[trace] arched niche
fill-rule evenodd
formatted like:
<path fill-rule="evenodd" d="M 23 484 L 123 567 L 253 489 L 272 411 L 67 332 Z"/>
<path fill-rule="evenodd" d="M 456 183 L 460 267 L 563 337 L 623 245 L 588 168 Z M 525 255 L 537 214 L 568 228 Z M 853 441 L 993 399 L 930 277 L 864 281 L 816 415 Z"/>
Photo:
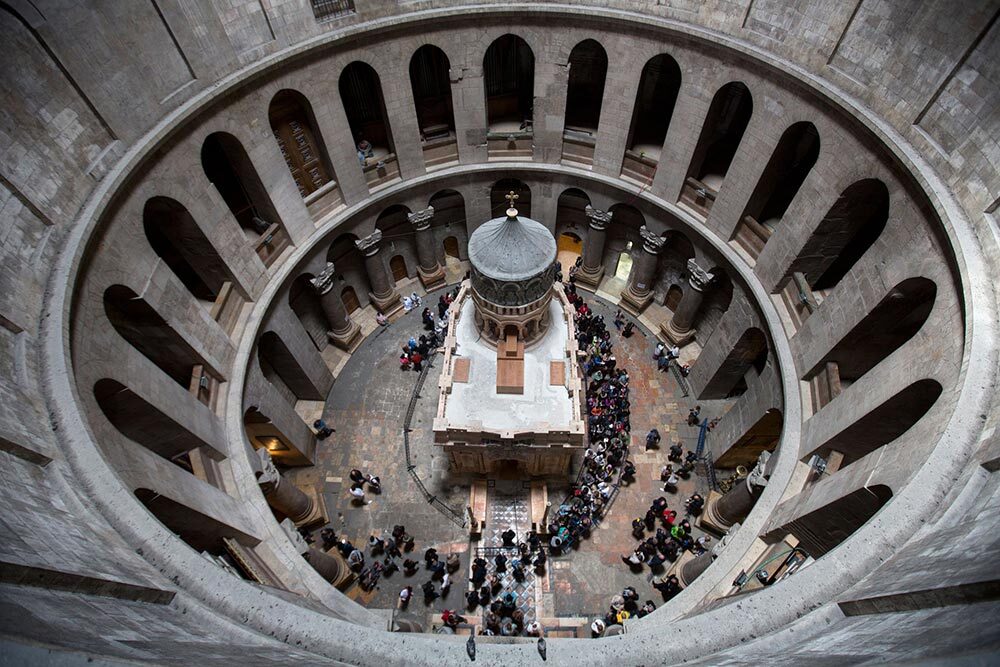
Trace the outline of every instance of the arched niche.
<path fill-rule="evenodd" d="M 594 39 L 587 39 L 576 45 L 570 53 L 565 116 L 565 129 L 595 136 L 598 128 L 602 105 L 608 65 L 608 57 L 603 47 Z"/>
<path fill-rule="evenodd" d="M 305 198 L 336 178 L 335 173 L 314 116 L 310 102 L 303 94 L 294 90 L 284 89 L 275 94 L 270 103 L 268 113 L 270 126 L 285 161 L 301 195 Z"/>
<path fill-rule="evenodd" d="M 713 375 L 699 396 L 699 400 L 727 398 L 741 395 L 747 390 L 746 375 L 752 367 L 758 375 L 763 372 L 767 362 L 768 355 L 767 340 L 764 332 L 754 326 L 744 331 Z"/>
<path fill-rule="evenodd" d="M 670 55 L 660 54 L 648 60 L 643 67 L 633 109 L 626 147 L 627 152 L 652 161 L 655 165 L 659 160 L 663 144 L 672 119 L 672 115 L 680 89 L 682 78 L 680 67 Z"/>
<path fill-rule="evenodd" d="M 454 118 L 450 77 L 450 63 L 446 53 L 436 46 L 427 44 L 416 50 L 410 60 L 409 67 L 409 74 L 417 119 L 422 139 L 426 141 L 454 131 Z"/>
<path fill-rule="evenodd" d="M 377 160 L 395 152 L 391 129 L 388 120 L 380 78 L 374 69 L 365 62 L 355 61 L 345 67 L 339 79 L 339 92 L 348 120 L 352 136 L 360 152 L 367 153 L 363 147 L 365 141 L 371 144 L 371 151 L 366 157 Z"/>
<path fill-rule="evenodd" d="M 528 130 L 532 128 L 534 89 L 534 54 L 526 42 L 518 36 L 506 34 L 493 41 L 486 51 L 483 62 L 484 79 L 488 127 L 491 132 L 506 132 Z"/>
<path fill-rule="evenodd" d="M 325 397 L 320 393 L 281 338 L 274 331 L 268 331 L 262 334 L 257 344 L 257 355 L 260 366 L 265 378 L 293 405 L 299 400 L 323 401 Z"/>

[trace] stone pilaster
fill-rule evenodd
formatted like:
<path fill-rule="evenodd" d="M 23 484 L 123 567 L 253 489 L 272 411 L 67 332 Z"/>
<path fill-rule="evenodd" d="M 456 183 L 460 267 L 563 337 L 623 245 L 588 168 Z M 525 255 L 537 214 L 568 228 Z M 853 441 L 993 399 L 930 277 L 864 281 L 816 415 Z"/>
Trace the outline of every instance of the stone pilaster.
<path fill-rule="evenodd" d="M 689 280 L 689 289 L 685 291 L 676 311 L 669 320 L 661 324 L 661 333 L 673 343 L 679 346 L 685 345 L 694 338 L 696 331 L 694 326 L 703 300 L 705 291 L 715 281 L 716 276 L 700 267 L 693 258 L 688 260 L 687 265 Z"/>
<path fill-rule="evenodd" d="M 387 317 L 402 308 L 402 304 L 391 277 L 378 254 L 382 237 L 382 231 L 376 229 L 373 233 L 355 242 L 356 247 L 363 253 L 365 265 L 372 291 L 369 293 L 369 297 L 377 309 L 382 311 Z"/>
<path fill-rule="evenodd" d="M 643 311 L 652 300 L 652 284 L 656 271 L 660 253 L 665 243 L 665 239 L 652 232 L 645 225 L 640 228 L 640 232 L 643 242 L 643 249 L 635 263 L 627 287 L 621 292 L 621 306 L 637 315 Z"/>
<path fill-rule="evenodd" d="M 323 271 L 310 281 L 317 294 L 330 328 L 327 334 L 329 340 L 337 346 L 345 350 L 350 350 L 360 339 L 360 326 L 352 320 L 344 307 L 341 297 L 333 289 L 335 278 L 335 271 L 334 264 L 328 262 Z"/>
<path fill-rule="evenodd" d="M 430 228 L 435 209 L 429 205 L 427 208 L 408 215 L 408 220 L 415 230 L 415 237 L 418 261 L 418 276 L 425 288 L 430 289 L 445 282 L 445 274 L 443 268 L 438 264 L 434 246 L 433 235 Z"/>
<path fill-rule="evenodd" d="M 604 275 L 603 259 L 607 225 L 611 223 L 613 216 L 613 212 L 599 210 L 588 205 L 585 210 L 590 221 L 586 241 L 584 245 L 582 265 L 576 274 L 576 282 L 597 289 Z"/>

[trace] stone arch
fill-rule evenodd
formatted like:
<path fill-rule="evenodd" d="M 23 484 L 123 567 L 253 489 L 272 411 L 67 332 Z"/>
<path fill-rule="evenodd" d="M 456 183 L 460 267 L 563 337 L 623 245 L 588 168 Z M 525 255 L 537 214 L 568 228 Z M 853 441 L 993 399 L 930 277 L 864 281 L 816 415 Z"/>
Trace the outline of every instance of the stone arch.
<path fill-rule="evenodd" d="M 201 152 L 201 161 L 204 173 L 216 188 L 232 214 L 249 240 L 254 242 L 261 238 L 273 225 L 280 225 L 280 218 L 244 147 L 236 137 L 226 132 L 214 132 L 204 139 Z"/>
<path fill-rule="evenodd" d="M 647 61 L 642 70 L 634 104 L 626 146 L 626 150 L 649 159 L 655 163 L 659 161 L 662 148 L 672 117 L 682 80 L 681 70 L 675 59 L 667 54 L 658 54 Z"/>
<path fill-rule="evenodd" d="M 167 460 L 176 463 L 178 458 L 193 450 L 203 447 L 208 451 L 216 451 L 214 447 L 182 424 L 176 421 L 130 388 L 115 380 L 104 378 L 94 384 L 93 395 L 100 410 L 111 425 L 124 437 Z"/>
<path fill-rule="evenodd" d="M 160 257 L 194 297 L 202 302 L 214 303 L 227 283 L 235 284 L 230 272 L 213 245 L 204 234 L 185 207 L 172 198 L 157 196 L 148 199 L 143 209 L 143 227 L 146 238 L 153 251 Z"/>
<path fill-rule="evenodd" d="M 438 257 L 441 264 L 446 265 L 449 256 L 457 260 L 467 255 L 466 249 L 468 240 L 467 227 L 467 219 L 464 198 L 460 192 L 452 189 L 445 189 L 436 193 L 430 198 L 428 205 L 434 208 L 434 214 L 431 223 L 436 245 L 441 253 Z"/>
<path fill-rule="evenodd" d="M 699 396 L 700 400 L 723 398 L 741 395 L 747 388 L 745 376 L 752 367 L 758 374 L 762 373 L 767 361 L 768 353 L 766 336 L 760 328 L 752 327 L 745 330 L 707 384 Z"/>
<path fill-rule="evenodd" d="M 902 281 L 892 288 L 866 316 L 835 344 L 825 356 L 801 378 L 812 383 L 815 410 L 821 408 L 917 334 L 928 318 L 935 302 L 937 287 L 933 281 L 922 277 L 914 277 Z M 830 387 L 827 392 L 821 391 L 825 387 Z"/>
<path fill-rule="evenodd" d="M 734 469 L 741 465 L 751 469 L 762 451 L 774 452 L 780 440 L 783 426 L 783 418 L 782 411 L 776 408 L 767 409 L 757 421 L 738 437 L 734 443 L 723 451 L 715 460 L 715 468 Z"/>
<path fill-rule="evenodd" d="M 134 490 L 134 495 L 153 516 L 168 529 L 196 551 L 218 555 L 226 552 L 225 537 L 247 542 L 247 535 L 194 508 L 177 501 L 157 491 L 141 487 Z"/>
<path fill-rule="evenodd" d="M 889 193 L 884 183 L 876 179 L 865 179 L 854 183 L 844 190 L 823 219 L 809 237 L 786 273 L 786 280 L 794 273 L 802 273 L 809 286 L 816 292 L 832 289 L 878 239 L 887 224 L 889 212 Z"/>
<path fill-rule="evenodd" d="M 859 418 L 850 425 L 809 453 L 827 459 L 834 450 L 844 456 L 839 471 L 856 461 L 901 437 L 930 411 L 943 391 L 941 385 L 934 379 L 922 379 L 909 385 Z"/>
<path fill-rule="evenodd" d="M 799 546 L 815 558 L 819 558 L 838 546 L 875 516 L 882 507 L 891 499 L 893 492 L 888 486 L 880 484 L 855 490 L 789 523 L 783 530 L 791 533 L 799 539 Z"/>
<path fill-rule="evenodd" d="M 703 188 L 714 193 L 718 192 L 741 142 L 753 111 L 753 102 L 751 93 L 744 83 L 736 81 L 725 84 L 715 94 L 704 123 L 687 174 L 688 178 L 694 179 Z"/>
<path fill-rule="evenodd" d="M 520 215 L 531 218 L 531 188 L 521 180 L 513 178 L 506 178 L 498 181 L 492 186 L 490 194 L 491 218 L 502 217 L 509 206 L 509 201 L 505 198 L 511 190 L 519 196 L 514 205 Z"/>
<path fill-rule="evenodd" d="M 300 193 L 304 198 L 321 188 L 336 177 L 309 100 L 299 91 L 283 88 L 271 99 L 268 110 L 269 123 L 280 150 Z"/>
<path fill-rule="evenodd" d="M 347 65 L 341 73 L 338 86 L 340 94 L 354 141 L 358 143 L 366 139 L 372 146 L 372 157 L 378 158 L 395 153 L 394 143 L 386 109 L 380 77 L 371 65 L 362 61 L 353 61 Z"/>
<path fill-rule="evenodd" d="M 817 129 L 811 122 L 803 121 L 791 125 L 782 135 L 756 185 L 740 217 L 741 222 L 748 217 L 771 232 L 775 229 L 817 161 L 820 149 L 820 138 Z"/>
<path fill-rule="evenodd" d="M 418 125 L 423 139 L 434 138 L 440 131 L 435 128 L 443 126 L 449 132 L 453 133 L 455 129 L 451 85 L 449 72 L 450 64 L 448 57 L 443 50 L 433 44 L 425 44 L 416 50 L 411 57 L 409 65 L 409 75 Z"/>
<path fill-rule="evenodd" d="M 187 390 L 198 384 L 204 375 L 216 380 L 222 379 L 216 370 L 210 369 L 199 353 L 145 300 L 128 287 L 116 284 L 107 288 L 103 295 L 104 310 L 109 322 L 118 334 L 135 349 L 148 359 L 170 378 Z"/>
<path fill-rule="evenodd" d="M 322 401 L 326 398 L 319 392 L 282 339 L 274 331 L 265 331 L 257 342 L 257 357 L 264 377 L 289 399 L 289 403 L 294 405 L 297 400 L 305 400 Z"/>
<path fill-rule="evenodd" d="M 534 75 L 535 61 L 533 52 L 524 39 L 512 34 L 505 34 L 493 41 L 485 52 L 483 63 L 487 124 L 491 131 L 506 131 L 531 128 L 534 98 Z"/>
<path fill-rule="evenodd" d="M 565 119 L 565 129 L 583 132 L 596 136 L 601 113 L 608 62 L 607 52 L 595 39 L 586 39 L 574 46 L 569 57 L 569 73 L 567 87 Z"/>

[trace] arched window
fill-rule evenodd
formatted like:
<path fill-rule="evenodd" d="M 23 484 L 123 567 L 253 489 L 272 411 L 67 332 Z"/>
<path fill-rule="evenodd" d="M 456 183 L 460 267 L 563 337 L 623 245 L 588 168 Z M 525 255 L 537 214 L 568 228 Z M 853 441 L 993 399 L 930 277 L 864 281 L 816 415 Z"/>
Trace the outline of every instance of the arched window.
<path fill-rule="evenodd" d="M 428 166 L 434 166 L 457 159 L 457 144 L 454 134 L 455 130 L 450 75 L 450 63 L 445 53 L 438 47 L 431 45 L 424 45 L 418 49 L 411 58 L 409 66 L 410 79 L 418 123 L 424 147 L 425 160 Z"/>
<path fill-rule="evenodd" d="M 577 44 L 570 53 L 565 122 L 565 130 L 596 136 L 602 106 L 608 63 L 608 57 L 603 47 L 596 40 L 588 39 Z"/>
<path fill-rule="evenodd" d="M 819 410 L 914 336 L 921 328 L 932 310 L 936 295 L 936 285 L 926 278 L 918 277 L 901 281 L 819 361 L 803 378 L 811 383 L 814 410 Z"/>
<path fill-rule="evenodd" d="M 488 126 L 491 132 L 531 131 L 534 90 L 534 57 L 530 48 L 522 38 L 508 34 L 497 38 L 488 48 L 484 57 L 484 72 Z"/>
<path fill-rule="evenodd" d="M 682 80 L 680 68 L 673 58 L 665 54 L 660 54 L 647 61 L 642 71 L 633 110 L 623 163 L 622 175 L 644 184 L 650 183 L 659 160 Z"/>
<path fill-rule="evenodd" d="M 152 362 L 162 371 L 186 390 L 199 388 L 203 383 L 210 399 L 211 389 L 220 378 L 214 370 L 209 369 L 198 353 L 142 298 L 129 288 L 121 285 L 113 285 L 106 289 L 103 296 L 105 312 L 114 329 L 128 343 Z M 211 400 L 203 399 L 199 391 L 198 397 L 209 405 Z"/>
<path fill-rule="evenodd" d="M 753 111 L 752 95 L 743 82 L 730 82 L 721 88 L 714 96 L 689 167 L 681 199 L 687 205 L 701 215 L 707 215 L 722 184 L 743 137 Z"/>
<path fill-rule="evenodd" d="M 508 178 L 496 182 L 491 189 L 490 199 L 491 203 L 491 217 L 501 217 L 509 207 L 509 201 L 505 198 L 512 190 L 518 197 L 513 204 L 518 211 L 520 216 L 531 218 L 531 189 L 520 180 Z"/>
<path fill-rule="evenodd" d="M 254 167 L 241 143 L 229 133 L 217 132 L 207 136 L 202 146 L 201 159 L 205 175 L 214 185 L 246 236 L 265 265 L 270 264 L 289 243 L 276 210 Z"/>
<path fill-rule="evenodd" d="M 271 128 L 283 156 L 300 193 L 305 198 L 335 178 L 333 169 L 317 126 L 310 102 L 298 91 L 285 89 L 278 92 L 271 101 L 269 108 L 269 119 Z"/>
<path fill-rule="evenodd" d="M 819 154 L 820 140 L 814 125 L 808 121 L 794 124 L 783 133 L 746 206 L 734 233 L 734 238 L 753 258 L 757 257 L 773 231 L 778 225 L 798 191 L 815 164 Z"/>
<path fill-rule="evenodd" d="M 878 179 L 866 179 L 853 184 L 844 191 L 811 235 L 788 270 L 787 277 L 795 273 L 803 274 L 805 281 L 814 292 L 822 292 L 832 289 L 878 239 L 887 224 L 889 209 L 889 195 L 886 186 Z"/>
<path fill-rule="evenodd" d="M 162 197 L 153 197 L 146 202 L 143 212 L 143 228 L 151 248 L 170 268 L 196 299 L 211 304 L 215 301 L 226 284 L 232 282 L 228 269 L 213 246 L 185 208 L 173 199 Z"/>
<path fill-rule="evenodd" d="M 371 167 L 380 162 L 385 162 L 388 156 L 395 154 L 391 130 L 389 125 L 379 76 L 371 66 L 363 62 L 355 61 L 345 67 L 339 79 L 339 90 L 352 135 L 357 146 L 359 159 L 363 166 Z"/>

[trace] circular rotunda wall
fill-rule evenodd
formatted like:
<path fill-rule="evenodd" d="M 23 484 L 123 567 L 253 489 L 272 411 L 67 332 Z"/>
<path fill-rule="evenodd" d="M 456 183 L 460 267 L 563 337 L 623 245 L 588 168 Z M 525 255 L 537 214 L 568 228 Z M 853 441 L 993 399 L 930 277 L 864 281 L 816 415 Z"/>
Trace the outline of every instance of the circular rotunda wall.
<path fill-rule="evenodd" d="M 980 380 L 994 358 L 993 313 L 975 233 L 949 189 L 888 111 L 881 114 L 800 66 L 810 58 L 736 41 L 717 28 L 600 8 L 453 7 L 350 22 L 239 67 L 122 140 L 114 162 L 76 215 L 49 285 L 43 329 L 45 392 L 57 429 L 58 467 L 125 547 L 139 553 L 134 576 L 173 591 L 172 608 L 190 609 L 210 635 L 239 624 L 255 646 L 281 641 L 312 656 L 360 664 L 465 663 L 465 643 L 442 636 L 386 635 L 383 620 L 327 585 L 276 521 L 256 484 L 251 441 L 263 436 L 308 464 L 322 447 L 295 409 L 295 402 L 324 400 L 335 378 L 321 356 L 328 344 L 354 349 L 357 333 L 326 337 L 357 310 L 394 303 L 396 270 L 413 279 L 463 257 L 474 226 L 495 216 L 490 187 L 512 177 L 530 192 L 531 214 L 554 232 L 584 239 L 584 261 L 612 277 L 625 256 L 633 263 L 619 297 L 639 310 L 666 303 L 675 287 L 682 295 L 657 335 L 689 335 L 700 350 L 688 380 L 700 401 L 736 398 L 712 436 L 714 460 L 735 460 L 762 446 L 775 452 L 770 482 L 755 507 L 703 575 L 653 615 L 630 623 L 628 634 L 596 643 L 549 639 L 549 659 L 566 665 L 613 656 L 630 664 L 680 661 L 686 655 L 655 640 L 669 623 L 702 656 L 796 623 L 832 622 L 847 637 L 853 631 L 840 620 L 868 599 L 897 593 L 864 579 L 911 539 L 967 472 L 983 424 L 963 418 L 958 403 L 985 414 L 990 397 Z M 813 556 L 806 568 L 733 604 L 734 580 L 790 539 Z M 532 54 L 532 71 L 497 83 L 486 49 L 507 33 L 519 37 Z M 415 81 L 410 59 L 427 44 L 446 57 L 450 96 L 424 97 Z M 227 548 L 242 554 L 290 596 L 240 581 L 203 556 Z M 608 56 L 601 98 L 595 103 L 596 82 L 573 80 L 573 47 L 593 39 Z M 514 663 L 536 659 L 534 645 L 481 645 L 487 661 Z M 373 144 L 372 156 L 359 150 L 359 137 Z M 814 456 L 828 463 L 817 475 Z"/>

